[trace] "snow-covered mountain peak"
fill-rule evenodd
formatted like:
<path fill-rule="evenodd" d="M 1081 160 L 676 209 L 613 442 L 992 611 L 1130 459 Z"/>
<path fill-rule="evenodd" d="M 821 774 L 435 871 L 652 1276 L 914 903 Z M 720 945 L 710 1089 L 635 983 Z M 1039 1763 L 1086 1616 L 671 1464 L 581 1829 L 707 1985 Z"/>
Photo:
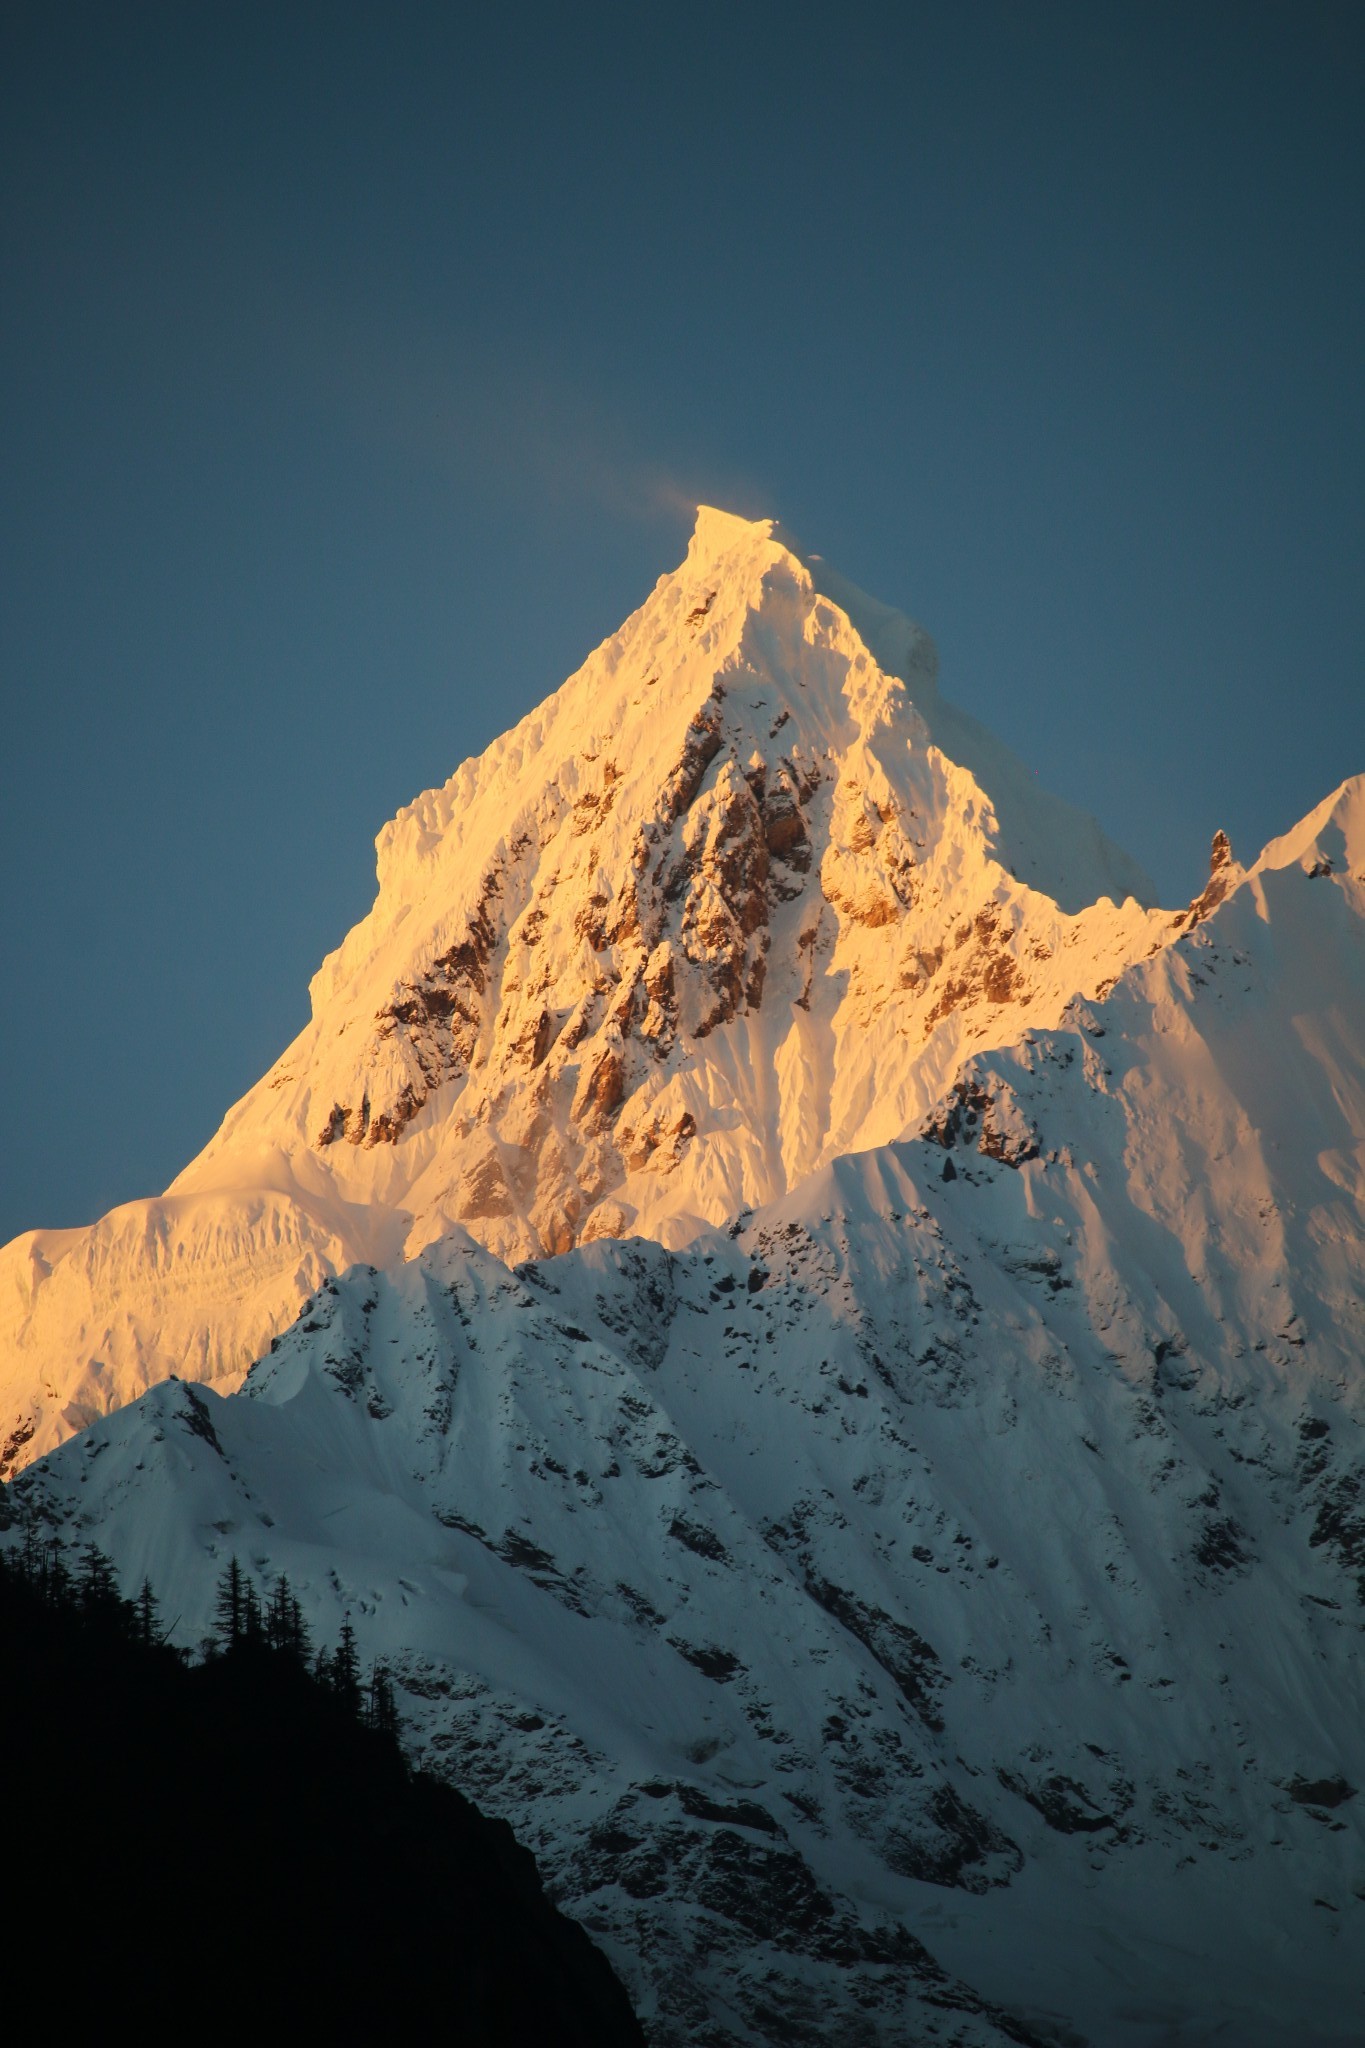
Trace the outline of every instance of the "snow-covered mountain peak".
<path fill-rule="evenodd" d="M 1316 877 L 1328 874 L 1365 883 L 1365 774 L 1357 774 L 1345 780 L 1289 832 L 1268 842 L 1255 865 L 1254 872 L 1267 872 L 1296 865 Z"/>
<path fill-rule="evenodd" d="M 752 520 L 718 507 L 702 504 L 697 507 L 695 523 L 686 557 L 689 568 L 700 569 L 720 564 L 740 554 L 747 554 L 772 542 L 779 531 L 778 520 L 768 517 Z M 786 536 L 777 545 L 786 550 Z"/>
<path fill-rule="evenodd" d="M 915 1129 L 970 1055 L 1058 1022 L 1072 996 L 1093 996 L 1172 932 L 1139 872 L 1090 820 L 1046 793 L 1037 776 L 938 693 L 933 643 L 909 618 L 861 594 L 776 525 L 702 508 L 686 557 L 570 678 L 487 749 L 402 810 L 379 836 L 376 903 L 313 977 L 311 1022 L 159 1201 L 130 1205 L 83 1233 L 39 1233 L 0 1253 L 6 1405 L 21 1458 L 172 1370 L 231 1385 L 321 1278 L 352 1261 L 411 1256 L 457 1224 L 512 1261 L 629 1233 L 677 1244 L 789 1189 L 826 1162 Z"/>
<path fill-rule="evenodd" d="M 1050 1013 L 1151 941 L 1121 856 L 984 735 L 973 734 L 978 774 L 945 751 L 924 713 L 953 725 L 933 686 L 933 646 L 909 620 L 878 606 L 867 630 L 903 655 L 904 676 L 881 666 L 854 620 L 775 527 L 703 508 L 686 560 L 564 686 L 483 755 L 403 812 L 381 838 L 379 900 L 313 982 L 314 1022 L 176 1187 L 217 1185 L 226 1158 L 265 1145 L 328 1175 L 362 1201 L 400 1201 L 411 1213 L 410 1252 L 458 1220 L 507 1257 L 563 1248 L 580 1238 L 638 1230 L 674 1238 L 778 1192 L 824 1157 L 894 1134 L 933 1100 L 966 1040 L 1015 1035 L 1019 1015 Z M 1063 897 L 1069 876 L 1081 901 L 1069 915 Z M 839 585 L 854 610 L 872 602 Z"/>
<path fill-rule="evenodd" d="M 1126 858 L 938 692 L 933 644 L 911 620 L 853 589 L 776 525 L 703 508 L 686 558 L 564 685 L 381 834 L 376 903 L 314 978 L 311 1022 L 163 1198 L 126 1205 L 87 1231 L 31 1232 L 0 1253 L 0 1472 L 51 1451 L 0 1502 L 0 1539 L 103 1544 L 129 1589 L 148 1575 L 193 1642 L 232 1558 L 264 1595 L 284 1572 L 323 1641 L 351 1616 L 364 1652 L 391 1660 L 411 1748 L 515 1822 L 572 1910 L 615 1947 L 660 2044 L 1146 2042 L 1218 2023 L 1252 2048 L 1356 2039 L 1352 1920 L 1365 1896 L 1359 1656 L 1365 1586 L 1365 778 L 1354 778 L 1246 867 L 1222 832 L 1193 902 L 1155 910 Z"/>

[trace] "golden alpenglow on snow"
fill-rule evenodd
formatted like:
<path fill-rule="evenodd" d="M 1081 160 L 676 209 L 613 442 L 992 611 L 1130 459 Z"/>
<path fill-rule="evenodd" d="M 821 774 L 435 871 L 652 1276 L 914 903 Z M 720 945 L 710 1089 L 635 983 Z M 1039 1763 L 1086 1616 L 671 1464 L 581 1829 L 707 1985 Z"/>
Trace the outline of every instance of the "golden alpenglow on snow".
<path fill-rule="evenodd" d="M 379 836 L 376 905 L 313 977 L 311 1022 L 162 1197 L 123 1205 L 89 1229 L 27 1233 L 0 1253 L 0 1452 L 11 1470 L 172 1372 L 229 1390 L 326 1274 L 414 1254 L 456 1224 L 512 1262 L 606 1236 L 643 1235 L 671 1245 L 781 1194 L 828 1161 L 909 1131 L 951 1084 L 965 1056 L 1057 1022 L 1073 995 L 1093 995 L 1170 934 L 1140 871 L 1084 816 L 1041 791 L 1032 772 L 937 694 L 934 646 L 920 629 L 805 557 L 777 526 L 702 507 L 685 561 L 561 688 L 503 738 L 399 814 Z"/>
<path fill-rule="evenodd" d="M 104 1548 L 125 1588 L 149 1580 L 191 1644 L 212 1627 L 225 1569 L 265 1600 L 285 1580 L 313 1637 L 385 1662 L 407 1751 L 513 1825 L 566 1910 L 608 1951 L 656 2048 L 1005 2048 L 1006 2042 L 1337 2044 L 1358 2039 L 1365 1768 L 1360 1653 L 1365 1544 L 1365 777 L 1348 781 L 1245 867 L 1221 834 L 1185 908 L 1160 910 L 1126 859 L 939 694 L 926 636 L 804 556 L 772 525 L 703 510 L 685 562 L 553 698 L 380 835 L 378 901 L 313 981 L 313 1021 L 167 1193 L 80 1231 L 28 1235 L 3 1253 L 7 1549 L 39 1537 Z"/>

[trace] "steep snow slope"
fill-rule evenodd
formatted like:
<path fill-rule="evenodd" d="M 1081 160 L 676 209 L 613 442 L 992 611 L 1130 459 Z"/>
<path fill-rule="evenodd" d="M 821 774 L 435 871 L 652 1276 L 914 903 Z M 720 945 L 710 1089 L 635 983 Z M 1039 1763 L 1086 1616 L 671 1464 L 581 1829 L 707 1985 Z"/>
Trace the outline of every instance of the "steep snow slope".
<path fill-rule="evenodd" d="M 395 1656 L 413 1749 L 512 1820 L 549 1871 L 558 1898 L 606 1943 L 660 2043 L 998 2041 L 1003 2029 L 1138 2048 L 1157 2040 L 1343 2044 L 1362 2034 L 1365 1529 L 1365 781 L 1356 780 L 1243 872 L 1228 860 L 1165 948 L 1013 1047 L 976 1054 L 911 1138 L 832 1161 L 725 1232 L 700 1230 L 686 1249 L 602 1241 L 510 1271 L 459 1230 L 409 1264 L 329 1282 L 231 1400 L 172 1383 L 38 1463 L 9 1490 L 12 1509 L 110 1548 L 130 1584 L 149 1571 L 191 1639 L 208 1622 L 214 1576 L 234 1552 L 262 1578 L 287 1570 L 324 1636 L 350 1611 L 365 1649 Z"/>
<path fill-rule="evenodd" d="M 1070 996 L 1093 993 L 1170 933 L 1133 864 L 937 692 L 933 648 L 921 630 L 806 559 L 773 526 L 703 509 L 685 561 L 559 691 L 478 759 L 404 811 L 379 836 L 376 905 L 313 979 L 311 1023 L 161 1199 L 129 1204 L 86 1231 L 30 1232 L 0 1253 L 0 1471 L 22 1462 L 172 1371 L 228 1388 L 326 1273 L 419 1251 L 456 1223 L 509 1260 L 632 1232 L 677 1246 L 746 1205 L 769 1202 L 835 1156 L 900 1136 L 940 1096 L 966 1055 L 1059 1019 Z"/>

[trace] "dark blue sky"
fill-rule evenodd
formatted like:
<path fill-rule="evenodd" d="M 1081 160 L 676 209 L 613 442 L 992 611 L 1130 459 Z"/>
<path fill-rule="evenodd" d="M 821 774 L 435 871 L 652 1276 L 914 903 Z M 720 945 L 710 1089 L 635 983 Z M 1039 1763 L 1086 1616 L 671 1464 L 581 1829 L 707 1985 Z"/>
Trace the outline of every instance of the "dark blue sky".
<path fill-rule="evenodd" d="M 0 32 L 0 669 L 4 698 L 2 1056 L 9 1087 L 0 1230 L 78 1222 L 166 1182 L 305 1019 L 307 976 L 372 899 L 372 837 L 385 819 L 552 689 L 680 556 L 696 497 L 781 518 L 856 582 L 918 615 L 940 641 L 945 687 L 1145 861 L 1172 902 L 1198 889 L 1215 827 L 1247 858 L 1365 760 L 1360 617 L 1365 578 L 1364 17 L 1359 7 L 1002 5 L 775 8 L 27 7 L 10 0 Z"/>

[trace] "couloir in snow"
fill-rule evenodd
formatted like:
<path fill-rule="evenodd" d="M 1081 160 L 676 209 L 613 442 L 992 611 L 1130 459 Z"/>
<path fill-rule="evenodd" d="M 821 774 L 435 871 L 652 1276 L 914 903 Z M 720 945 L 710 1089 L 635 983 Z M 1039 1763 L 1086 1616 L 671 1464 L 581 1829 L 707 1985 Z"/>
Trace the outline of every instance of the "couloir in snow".
<path fill-rule="evenodd" d="M 1161 911 L 1126 860 L 938 694 L 925 636 L 797 552 L 775 528 L 704 511 L 685 563 L 553 699 L 381 835 L 379 900 L 313 982 L 313 1021 L 168 1193 L 79 1232 L 35 1232 L 4 1252 L 4 1395 L 16 1478 L 6 1512 L 108 1548 L 132 1585 L 148 1573 L 191 1642 L 209 1625 L 215 1577 L 234 1554 L 266 1585 L 285 1571 L 324 1638 L 350 1613 L 365 1651 L 393 1659 L 411 1751 L 514 1823 L 562 1903 L 609 1949 L 657 2043 L 1155 2042 L 1348 2043 L 1365 2029 L 1361 1649 L 1365 1601 L 1365 778 L 1351 781 L 1245 870 L 1220 839 L 1208 885 L 1186 911 Z"/>

